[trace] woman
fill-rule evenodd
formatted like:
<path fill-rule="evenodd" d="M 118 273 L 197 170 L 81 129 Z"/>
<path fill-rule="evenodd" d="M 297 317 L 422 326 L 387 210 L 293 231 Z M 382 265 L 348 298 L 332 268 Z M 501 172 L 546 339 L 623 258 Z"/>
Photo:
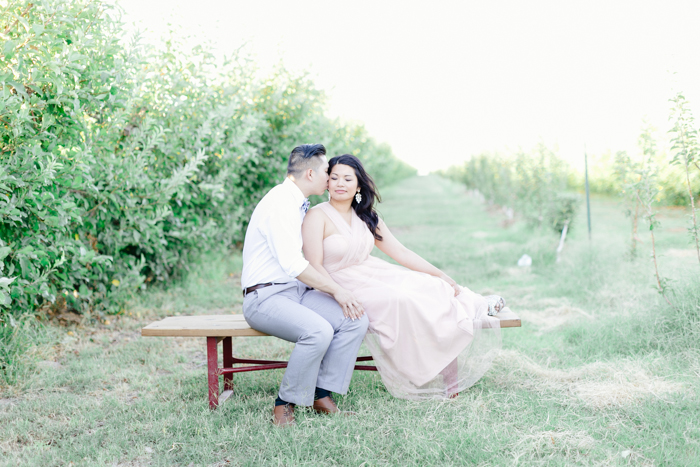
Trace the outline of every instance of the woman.
<path fill-rule="evenodd" d="M 490 300 L 458 285 L 448 276 L 415 253 L 404 247 L 393 235 L 374 210 L 374 200 L 379 200 L 374 183 L 357 158 L 351 155 L 342 155 L 329 160 L 329 202 L 320 204 L 307 213 L 302 229 L 305 258 L 322 274 L 327 274 L 340 285 L 353 293 L 363 305 L 370 322 L 366 341 L 385 385 L 393 396 L 409 399 L 440 398 L 451 397 L 474 384 L 490 367 L 495 349 L 500 347 L 500 329 L 498 319 L 488 316 Z M 391 264 L 370 255 L 374 245 L 404 267 Z M 497 312 L 505 305 L 500 296 L 491 299 L 491 312 Z"/>

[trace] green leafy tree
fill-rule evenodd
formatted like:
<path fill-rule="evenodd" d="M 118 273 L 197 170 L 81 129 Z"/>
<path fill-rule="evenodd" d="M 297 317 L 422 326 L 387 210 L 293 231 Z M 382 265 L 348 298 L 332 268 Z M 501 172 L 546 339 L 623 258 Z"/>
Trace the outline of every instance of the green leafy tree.
<path fill-rule="evenodd" d="M 647 223 L 649 229 L 651 244 L 651 255 L 653 263 L 657 285 L 657 290 L 663 297 L 670 306 L 674 306 L 668 297 L 670 290 L 669 281 L 661 276 L 659 271 L 654 231 L 660 227 L 660 223 L 656 218 L 656 212 L 654 208 L 655 201 L 659 193 L 657 175 L 655 170 L 649 162 L 644 167 L 637 172 L 640 176 L 638 181 L 633 188 L 638 196 L 640 205 L 643 210 L 643 216 Z"/>
<path fill-rule="evenodd" d="M 324 116 L 325 96 L 305 73 L 295 74 L 280 66 L 268 77 L 257 79 L 253 63 L 235 55 L 219 62 L 203 45 L 191 46 L 174 33 L 158 46 L 145 46 L 137 37 L 127 40 L 117 7 L 105 1 L 72 1 L 46 0 L 39 3 L 17 0 L 0 10 L 0 35 L 4 40 L 0 63 L 0 318 L 4 327 L 15 322 L 10 315 L 45 308 L 119 313 L 127 299 L 151 282 L 166 282 L 180 274 L 200 251 L 214 246 L 230 247 L 241 243 L 248 218 L 261 196 L 284 177 L 288 154 L 295 145 L 311 141 L 330 142 L 335 151 L 357 153 L 378 181 L 387 183 L 416 172 L 369 136 L 361 125 L 342 125 Z"/>
<path fill-rule="evenodd" d="M 640 157 L 631 158 L 626 151 L 619 151 L 615 158 L 615 173 L 618 179 L 618 183 L 621 188 L 620 192 L 623 202 L 625 214 L 632 219 L 630 257 L 635 257 L 637 253 L 638 232 L 639 222 L 642 206 L 641 202 L 642 196 L 641 189 L 647 189 L 647 184 L 640 183 L 643 178 L 651 176 L 646 170 L 654 164 L 653 180 L 657 183 L 657 190 L 654 194 L 654 199 L 658 201 L 662 187 L 658 182 L 658 167 L 656 166 L 657 144 L 653 134 L 654 128 L 646 122 L 638 139 L 638 144 L 642 152 Z"/>
<path fill-rule="evenodd" d="M 700 169 L 700 148 L 697 141 L 697 131 L 694 126 L 694 118 L 686 100 L 682 93 L 678 93 L 674 98 L 670 100 L 673 104 L 670 120 L 673 119 L 674 125 L 670 132 L 673 136 L 672 141 L 672 149 L 675 153 L 670 164 L 675 164 L 682 165 L 685 171 L 685 181 L 691 212 L 691 225 L 689 228 L 689 232 L 695 244 L 698 260 L 700 263 L 700 232 L 698 226 L 696 215 L 695 200 L 695 195 L 692 188 L 690 170 L 691 166 Z"/>

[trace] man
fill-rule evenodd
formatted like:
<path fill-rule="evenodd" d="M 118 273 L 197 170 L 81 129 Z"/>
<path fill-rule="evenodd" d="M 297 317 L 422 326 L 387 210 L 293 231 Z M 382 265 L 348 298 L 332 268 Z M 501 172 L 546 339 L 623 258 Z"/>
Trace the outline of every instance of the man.
<path fill-rule="evenodd" d="M 313 406 L 314 411 L 321 413 L 339 413 L 338 409 L 331 397 L 331 392 L 345 394 L 349 386 L 359 348 L 368 327 L 368 321 L 363 308 L 352 294 L 312 267 L 302 254 L 301 224 L 309 205 L 308 196 L 312 194 L 321 195 L 326 190 L 328 181 L 326 151 L 322 144 L 307 144 L 294 148 L 291 153 L 285 181 L 268 192 L 254 210 L 244 241 L 242 280 L 244 317 L 251 327 L 265 333 L 296 343 L 289 360 L 273 411 L 273 424 L 284 427 L 295 424 L 293 411 L 295 405 Z"/>

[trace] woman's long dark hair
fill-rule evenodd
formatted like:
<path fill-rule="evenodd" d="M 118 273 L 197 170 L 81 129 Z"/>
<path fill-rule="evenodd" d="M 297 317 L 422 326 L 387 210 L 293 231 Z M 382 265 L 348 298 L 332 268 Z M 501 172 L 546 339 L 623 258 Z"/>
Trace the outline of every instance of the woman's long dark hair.
<path fill-rule="evenodd" d="M 381 241 L 383 237 L 377 233 L 377 229 L 379 221 L 378 215 L 374 208 L 375 200 L 378 204 L 381 200 L 375 184 L 372 178 L 365 170 L 362 164 L 358 158 L 349 154 L 346 154 L 330 158 L 329 164 L 328 173 L 330 175 L 333 167 L 338 164 L 346 165 L 354 169 L 358 182 L 358 187 L 360 188 L 361 202 L 357 203 L 353 197 L 352 206 L 359 218 L 366 223 L 374 238 Z"/>

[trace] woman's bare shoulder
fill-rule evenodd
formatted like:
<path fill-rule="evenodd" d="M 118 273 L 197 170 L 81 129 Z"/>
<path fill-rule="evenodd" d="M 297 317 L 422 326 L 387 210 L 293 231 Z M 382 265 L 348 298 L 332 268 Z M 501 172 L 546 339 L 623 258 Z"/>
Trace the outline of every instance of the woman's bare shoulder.
<path fill-rule="evenodd" d="M 328 217 L 321 207 L 318 205 L 316 205 L 309 210 L 305 216 L 304 220 L 309 219 L 317 220 L 318 219 L 324 219 L 328 218 Z"/>
<path fill-rule="evenodd" d="M 324 226 L 330 222 L 330 219 L 320 206 L 315 206 L 308 211 L 304 218 L 303 224 L 308 225 L 322 225 Z"/>

